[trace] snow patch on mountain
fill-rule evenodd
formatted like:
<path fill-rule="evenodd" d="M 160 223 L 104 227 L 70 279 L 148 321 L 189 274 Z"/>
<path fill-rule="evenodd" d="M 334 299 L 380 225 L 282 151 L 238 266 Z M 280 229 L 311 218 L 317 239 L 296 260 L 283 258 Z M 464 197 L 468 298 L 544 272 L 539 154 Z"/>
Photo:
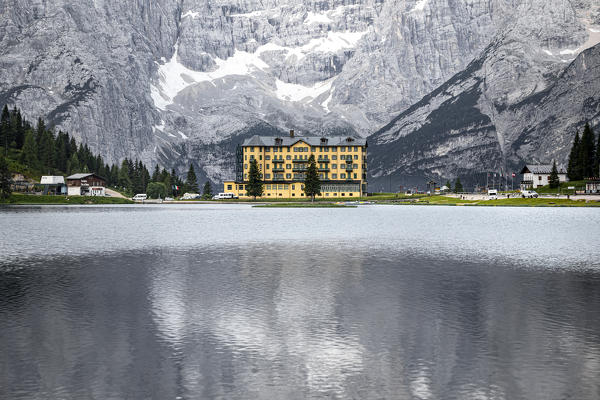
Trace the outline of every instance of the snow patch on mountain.
<path fill-rule="evenodd" d="M 329 91 L 335 78 L 322 82 L 317 83 L 311 87 L 296 84 L 286 83 L 280 80 L 276 80 L 276 95 L 279 99 L 296 102 L 304 100 L 311 100 L 316 98 L 322 94 Z"/>
<path fill-rule="evenodd" d="M 326 14 L 321 14 L 312 12 L 308 12 L 306 17 L 304 21 L 304 23 L 309 25 L 312 24 L 328 24 L 333 23 L 333 20 Z"/>

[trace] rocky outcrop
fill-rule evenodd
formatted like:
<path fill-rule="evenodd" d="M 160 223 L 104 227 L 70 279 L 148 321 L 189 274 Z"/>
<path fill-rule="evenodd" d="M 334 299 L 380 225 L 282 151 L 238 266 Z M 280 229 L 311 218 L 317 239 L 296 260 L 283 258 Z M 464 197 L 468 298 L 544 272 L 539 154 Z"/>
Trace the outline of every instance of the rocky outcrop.
<path fill-rule="evenodd" d="M 575 132 L 587 122 L 600 126 L 600 44 L 585 50 L 561 72 L 551 80 L 544 89 L 527 96 L 517 96 L 515 101 L 502 103 L 498 94 L 490 94 L 496 87 L 487 84 L 491 79 L 489 65 L 502 47 L 502 41 L 493 44 L 467 68 L 397 117 L 388 125 L 372 136 L 370 151 L 372 155 L 371 171 L 374 185 L 417 183 L 423 184 L 426 179 L 449 179 L 460 176 L 472 183 L 484 183 L 486 173 L 517 172 L 524 162 L 549 163 L 553 160 L 565 165 Z M 506 87 L 499 88 L 506 92 Z"/>

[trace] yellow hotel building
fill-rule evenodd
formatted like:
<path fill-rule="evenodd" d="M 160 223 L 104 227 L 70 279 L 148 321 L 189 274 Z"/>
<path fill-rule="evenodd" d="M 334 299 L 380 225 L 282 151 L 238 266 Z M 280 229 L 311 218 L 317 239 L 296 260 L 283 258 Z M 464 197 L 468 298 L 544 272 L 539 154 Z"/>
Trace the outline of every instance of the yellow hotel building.
<path fill-rule="evenodd" d="M 321 182 L 321 198 L 334 198 L 357 197 L 367 194 L 367 139 L 351 137 L 294 137 L 294 131 L 290 131 L 290 137 L 268 137 L 256 135 L 246 140 L 238 147 L 236 157 L 236 181 L 224 181 L 224 192 L 233 193 L 241 198 L 248 198 L 246 191 L 250 162 L 256 158 L 263 181 L 263 199 L 276 198 L 304 198 L 304 181 L 310 155 L 314 155 Z"/>

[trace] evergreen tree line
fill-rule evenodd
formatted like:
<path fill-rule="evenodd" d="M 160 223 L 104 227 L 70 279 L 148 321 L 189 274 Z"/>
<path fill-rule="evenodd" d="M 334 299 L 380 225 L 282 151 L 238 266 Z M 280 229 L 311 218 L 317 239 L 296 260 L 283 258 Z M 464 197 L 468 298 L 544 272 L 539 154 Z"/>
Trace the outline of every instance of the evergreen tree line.
<path fill-rule="evenodd" d="M 600 176 L 600 133 L 597 140 L 592 129 L 588 123 L 586 123 L 581 138 L 577 130 L 575 137 L 569 156 L 567 170 L 567 175 L 570 181 L 575 181 Z"/>
<path fill-rule="evenodd" d="M 3 165 L 7 165 L 5 157 L 14 159 L 31 171 L 37 173 L 55 175 L 69 175 L 81 172 L 87 172 L 94 173 L 106 180 L 108 186 L 117 188 L 129 193 L 145 193 L 150 190 L 149 197 L 157 197 L 176 196 L 184 192 L 198 192 L 198 184 L 193 165 L 191 165 L 185 182 L 177 176 L 174 169 L 169 172 L 156 166 L 152 175 L 140 160 L 124 159 L 120 165 L 116 164 L 110 165 L 104 162 L 102 157 L 93 153 L 86 144 L 77 144 L 75 139 L 65 132 L 60 131 L 56 133 L 51 129 L 47 128 L 43 120 L 39 118 L 36 126 L 32 126 L 29 122 L 23 119 L 21 113 L 16 107 L 11 110 L 5 104 L 0 117 L 0 146 L 4 147 L 1 155 Z M 206 182 L 204 189 L 205 194 L 212 194 L 210 182 Z"/>

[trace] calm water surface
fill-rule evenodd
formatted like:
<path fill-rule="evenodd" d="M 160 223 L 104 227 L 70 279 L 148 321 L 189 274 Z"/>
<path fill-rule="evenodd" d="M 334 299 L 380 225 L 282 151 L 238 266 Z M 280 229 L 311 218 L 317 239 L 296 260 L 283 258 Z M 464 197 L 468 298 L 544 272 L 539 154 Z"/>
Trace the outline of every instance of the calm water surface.
<path fill-rule="evenodd" d="M 160 206 L 76 207 L 17 207 L 0 209 L 0 399 L 302 399 L 306 398 L 387 399 L 600 399 L 600 209 L 465 208 L 461 207 L 370 206 L 349 209 L 262 209 L 241 205 L 166 205 Z"/>

